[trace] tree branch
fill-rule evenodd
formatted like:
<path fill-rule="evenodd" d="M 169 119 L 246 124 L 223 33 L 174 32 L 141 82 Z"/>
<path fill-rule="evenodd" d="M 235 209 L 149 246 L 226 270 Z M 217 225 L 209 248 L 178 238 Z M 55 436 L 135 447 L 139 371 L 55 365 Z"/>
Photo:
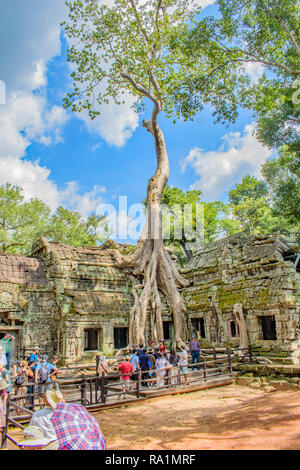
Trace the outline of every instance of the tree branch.
<path fill-rule="evenodd" d="M 291 32 L 288 28 L 286 24 L 279 16 L 275 14 L 270 10 L 268 9 L 269 14 L 278 21 L 282 28 L 286 33 L 288 36 L 290 40 L 290 42 L 295 48 L 298 55 L 300 56 L 300 45 L 296 40 Z"/>

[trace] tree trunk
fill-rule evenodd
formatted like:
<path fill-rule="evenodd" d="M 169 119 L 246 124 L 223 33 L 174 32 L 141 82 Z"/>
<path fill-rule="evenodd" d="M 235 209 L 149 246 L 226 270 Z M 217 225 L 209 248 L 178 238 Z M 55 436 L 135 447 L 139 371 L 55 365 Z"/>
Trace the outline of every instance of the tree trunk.
<path fill-rule="evenodd" d="M 142 279 L 142 283 L 133 287 L 132 292 L 134 304 L 130 312 L 129 327 L 129 345 L 145 343 L 145 334 L 147 318 L 150 313 L 150 326 L 152 339 L 156 342 L 164 338 L 162 315 L 162 307 L 160 293 L 164 294 L 174 321 L 175 345 L 179 346 L 185 342 L 187 334 L 186 310 L 178 289 L 190 284 L 178 272 L 176 267 L 163 243 L 161 212 L 161 203 L 162 193 L 169 176 L 169 162 L 163 133 L 157 123 L 157 113 L 154 109 L 151 121 L 144 121 L 143 125 L 153 136 L 155 144 L 157 163 L 156 172 L 149 182 L 147 190 L 147 215 L 146 226 L 131 261 L 134 267 L 134 274 Z M 118 254 L 119 266 L 123 266 L 127 263 Z M 138 293 L 141 288 L 142 292 Z"/>
<path fill-rule="evenodd" d="M 143 275 L 143 289 L 141 295 L 136 300 L 132 310 L 132 315 L 135 319 L 133 323 L 133 339 L 137 344 L 145 342 L 145 332 L 148 306 L 151 305 L 151 334 L 153 339 L 163 339 L 162 307 L 159 291 L 165 295 L 173 319 L 176 345 L 181 345 L 186 338 L 186 320 L 185 316 L 186 310 L 179 292 L 178 288 L 188 285 L 188 282 L 181 277 L 163 243 L 162 231 L 161 208 L 162 193 L 169 176 L 169 162 L 163 133 L 159 127 L 156 119 L 152 117 L 152 121 L 144 121 L 143 125 L 154 137 L 157 161 L 157 167 L 154 176 L 150 179 L 147 190 L 147 216 L 146 229 L 135 253 L 135 275 Z"/>
<path fill-rule="evenodd" d="M 248 335 L 247 326 L 244 315 L 243 310 L 243 305 L 239 303 L 234 305 L 234 309 L 233 312 L 240 331 L 240 342 L 239 346 L 241 349 L 245 349 L 249 347 L 249 339 Z"/>

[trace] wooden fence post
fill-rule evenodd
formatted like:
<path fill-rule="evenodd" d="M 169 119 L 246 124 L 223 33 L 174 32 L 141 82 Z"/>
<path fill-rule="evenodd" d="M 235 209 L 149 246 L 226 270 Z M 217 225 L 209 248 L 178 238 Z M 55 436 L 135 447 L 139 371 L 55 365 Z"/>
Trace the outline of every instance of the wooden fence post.
<path fill-rule="evenodd" d="M 99 370 L 100 357 L 98 354 L 96 357 L 96 375 L 98 376 L 100 375 Z"/>
<path fill-rule="evenodd" d="M 142 371 L 138 370 L 137 375 L 137 383 L 136 394 L 137 398 L 140 398 L 141 381 L 141 372 Z"/>
<path fill-rule="evenodd" d="M 104 403 L 106 402 L 105 389 L 105 376 L 103 372 L 100 379 L 101 395 L 101 402 Z"/>
<path fill-rule="evenodd" d="M 8 394 L 6 403 L 5 418 L 5 424 L 4 428 L 2 428 L 1 444 L 1 448 L 5 448 L 7 443 L 8 422 L 9 417 L 10 405 L 10 401 L 9 394 Z"/>
<path fill-rule="evenodd" d="M 82 406 L 86 406 L 87 399 L 86 398 L 86 389 L 87 383 L 84 374 L 82 374 L 81 377 L 81 404 Z"/>
<path fill-rule="evenodd" d="M 207 370 L 206 365 L 205 356 L 201 356 L 203 357 L 203 373 L 204 379 L 206 382 L 207 374 Z"/>
<path fill-rule="evenodd" d="M 217 356 L 215 346 L 213 349 L 214 364 L 214 368 L 218 367 L 217 366 L 217 363 L 216 362 Z"/>
<path fill-rule="evenodd" d="M 232 368 L 231 355 L 229 347 L 227 347 L 228 364 L 228 366 L 230 377 L 232 374 Z"/>
<path fill-rule="evenodd" d="M 102 400 L 102 395 L 101 382 L 99 369 L 100 357 L 98 354 L 96 357 L 96 371 L 95 388 L 95 403 L 98 403 L 98 391 L 100 387 L 101 393 L 101 402 Z"/>

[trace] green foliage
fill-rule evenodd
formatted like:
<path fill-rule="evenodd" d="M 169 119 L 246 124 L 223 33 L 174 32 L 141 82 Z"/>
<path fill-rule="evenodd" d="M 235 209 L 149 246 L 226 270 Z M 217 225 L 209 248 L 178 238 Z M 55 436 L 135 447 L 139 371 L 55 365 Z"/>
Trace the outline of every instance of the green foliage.
<path fill-rule="evenodd" d="M 262 172 L 265 179 L 268 185 L 269 191 L 273 201 L 274 216 L 284 218 L 288 227 L 289 232 L 300 239 L 300 157 L 299 152 L 292 152 L 286 148 L 283 148 L 279 153 L 279 157 L 268 161 L 263 165 Z"/>
<path fill-rule="evenodd" d="M 180 65 L 182 76 L 186 76 L 176 91 L 174 97 L 176 110 L 187 119 L 192 118 L 203 107 L 203 103 L 210 103 L 213 107 L 216 120 L 224 122 L 234 122 L 237 117 L 240 106 L 253 110 L 258 122 L 258 138 L 268 146 L 278 148 L 284 144 L 295 150 L 300 148 L 298 127 L 300 118 L 300 108 L 295 100 L 297 84 L 300 80 L 295 80 L 300 74 L 300 41 L 299 37 L 300 15 L 300 6 L 298 0 L 249 0 L 245 2 L 238 0 L 216 0 L 219 11 L 218 16 L 201 19 L 192 27 L 177 28 L 170 40 L 174 58 Z M 264 74 L 254 82 L 250 77 L 249 70 L 254 70 L 259 65 Z"/>
<path fill-rule="evenodd" d="M 261 181 L 254 177 L 247 175 L 243 178 L 241 183 L 237 184 L 233 190 L 228 192 L 229 200 L 225 218 L 220 223 L 227 236 L 241 231 L 249 235 L 284 233 L 299 238 L 299 222 L 300 218 L 299 209 L 299 158 L 293 157 L 289 154 L 282 154 L 280 158 L 267 161 L 262 168 L 262 172 L 264 177 Z"/>
<path fill-rule="evenodd" d="M 6 184 L 0 186 L 0 253 L 30 254 L 32 245 L 37 238 L 42 236 L 52 241 L 69 244 L 75 246 L 84 246 L 89 245 L 94 246 L 108 238 L 110 234 L 105 217 L 92 214 L 85 221 L 78 212 L 59 207 L 53 215 L 50 214 L 50 208 L 44 203 L 37 199 L 32 199 L 28 202 L 24 202 L 21 187 Z"/>
<path fill-rule="evenodd" d="M 108 238 L 109 232 L 105 218 L 102 216 L 98 216 L 94 214 L 88 217 L 87 222 L 83 219 L 79 212 L 71 211 L 60 206 L 52 217 L 48 224 L 47 236 L 50 240 L 75 246 L 93 246 L 97 245 L 97 241 L 103 241 Z M 103 230 L 101 234 L 99 233 L 100 223 L 102 226 Z"/>
<path fill-rule="evenodd" d="M 7 253 L 29 253 L 31 248 L 33 239 L 37 237 L 39 233 L 44 234 L 46 229 L 46 222 L 51 210 L 41 201 L 33 199 L 29 202 L 23 202 L 24 198 L 21 193 L 22 188 L 10 184 L 0 185 L 0 252 L 4 254 Z"/>
<path fill-rule="evenodd" d="M 221 202 L 217 201 L 207 203 L 201 201 L 201 191 L 194 190 L 184 191 L 178 188 L 166 185 L 162 195 L 162 219 L 164 240 L 166 245 L 172 247 L 181 264 L 188 258 L 192 256 L 192 249 L 189 242 L 195 242 L 195 234 L 201 238 L 201 242 L 208 243 L 216 239 L 221 230 L 219 215 L 224 211 L 224 206 Z M 147 203 L 146 198 L 143 202 L 146 207 Z"/>
<path fill-rule="evenodd" d="M 242 180 L 242 182 L 236 185 L 235 188 L 228 193 L 230 203 L 237 205 L 248 198 L 252 198 L 255 200 L 266 198 L 268 194 L 267 187 L 266 183 L 264 181 L 260 181 L 256 178 L 249 175 L 246 175 Z"/>
<path fill-rule="evenodd" d="M 115 0 L 111 7 L 100 5 L 98 0 L 66 1 L 69 11 L 69 22 L 63 23 L 67 37 L 74 43 L 68 52 L 68 60 L 75 67 L 72 75 L 74 87 L 65 100 L 65 106 L 77 112 L 87 109 L 91 118 L 95 118 L 100 112 L 101 106 L 111 100 L 118 104 L 122 102 L 122 95 L 129 92 L 135 99 L 135 109 L 139 111 L 143 110 L 143 99 L 147 98 L 165 111 L 168 116 L 174 115 L 173 90 L 183 78 L 168 48 L 170 35 L 177 27 L 181 28 L 198 10 L 191 10 L 192 0 Z"/>

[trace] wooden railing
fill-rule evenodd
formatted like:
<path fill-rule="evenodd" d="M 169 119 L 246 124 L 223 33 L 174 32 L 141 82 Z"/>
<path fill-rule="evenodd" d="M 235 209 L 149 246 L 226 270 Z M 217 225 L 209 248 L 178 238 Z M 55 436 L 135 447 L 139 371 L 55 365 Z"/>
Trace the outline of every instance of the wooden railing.
<path fill-rule="evenodd" d="M 66 378 L 60 378 L 52 382 L 52 386 L 57 387 L 62 391 L 67 402 L 79 403 L 88 409 L 99 409 L 119 403 L 122 395 L 122 388 L 124 384 L 120 382 L 120 373 L 101 375 L 97 373 L 90 375 L 83 374 L 78 377 L 70 376 Z M 163 391 L 171 389 L 180 392 L 183 382 L 183 374 L 180 366 L 172 366 L 172 376 L 169 367 L 158 369 L 142 371 L 137 371 L 136 380 L 127 380 L 125 393 L 128 400 L 140 400 L 144 391 L 151 390 Z M 219 377 L 232 376 L 233 372 L 232 363 L 232 351 L 228 348 L 219 354 L 216 350 L 202 352 L 198 363 L 188 364 L 189 384 L 207 383 Z M 6 422 L 4 429 L 2 429 L 1 446 L 5 446 L 8 440 L 15 441 L 8 433 L 9 426 L 16 426 L 23 429 L 22 423 L 29 421 L 34 411 L 40 408 L 37 391 L 23 395 L 15 395 L 11 393 L 7 401 Z M 162 371 L 166 371 L 162 385 L 158 386 L 158 376 Z M 18 400 L 26 398 L 28 404 L 23 407 L 18 404 Z M 98 370 L 98 359 L 94 370 Z M 27 387 L 34 386 L 30 382 Z M 197 365 L 201 370 L 192 370 L 197 369 Z"/>

